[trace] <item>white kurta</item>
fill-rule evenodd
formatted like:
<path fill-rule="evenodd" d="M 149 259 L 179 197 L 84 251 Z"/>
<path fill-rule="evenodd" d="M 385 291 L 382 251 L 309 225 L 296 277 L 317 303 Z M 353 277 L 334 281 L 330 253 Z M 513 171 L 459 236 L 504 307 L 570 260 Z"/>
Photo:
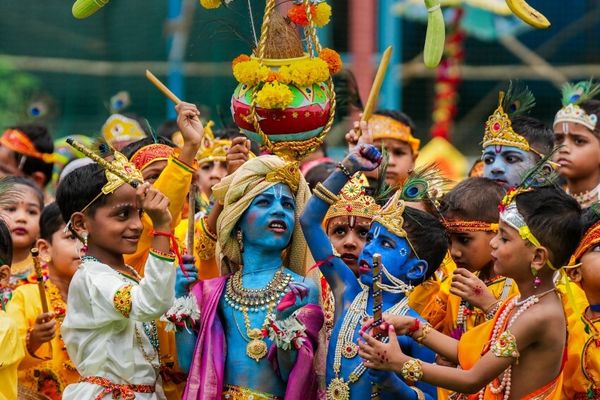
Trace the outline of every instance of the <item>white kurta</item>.
<path fill-rule="evenodd" d="M 69 355 L 82 377 L 98 376 L 106 378 L 116 384 L 156 385 L 156 392 L 148 394 L 136 393 L 136 399 L 145 400 L 164 399 L 164 395 L 159 377 L 153 365 L 145 359 L 136 338 L 136 325 L 140 335 L 146 355 L 156 354 L 144 330 L 142 322 L 149 322 L 157 319 L 170 308 L 174 301 L 174 289 L 175 271 L 172 260 L 168 260 L 155 255 L 151 251 L 145 266 L 145 277 L 138 283 L 118 273 L 107 265 L 94 261 L 86 260 L 75 273 L 70 284 L 68 298 L 68 310 L 61 331 Z M 86 382 L 69 385 L 64 391 L 63 399 L 93 399 L 102 392 L 103 387 Z M 131 310 L 128 318 L 115 308 L 114 301 L 116 291 L 127 285 L 133 285 L 131 292 Z M 157 358 L 152 363 L 158 364 Z"/>

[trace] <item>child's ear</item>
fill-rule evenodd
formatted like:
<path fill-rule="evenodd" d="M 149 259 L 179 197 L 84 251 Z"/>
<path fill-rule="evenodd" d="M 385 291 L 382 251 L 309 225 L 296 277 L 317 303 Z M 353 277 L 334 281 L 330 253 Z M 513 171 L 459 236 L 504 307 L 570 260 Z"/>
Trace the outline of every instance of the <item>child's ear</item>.
<path fill-rule="evenodd" d="M 568 268 L 565 270 L 567 275 L 572 282 L 579 284 L 581 284 L 582 278 L 583 278 L 581 270 L 581 266 L 576 268 Z"/>
<path fill-rule="evenodd" d="M 71 228 L 78 237 L 80 238 L 84 236 L 83 234 L 84 232 L 88 232 L 86 225 L 86 218 L 84 214 L 80 212 L 77 212 L 72 214 L 70 222 L 71 224 Z"/>
<path fill-rule="evenodd" d="M 414 261 L 413 265 L 411 265 L 406 275 L 407 279 L 412 282 L 421 282 L 424 278 L 428 269 L 428 264 L 425 260 L 419 259 Z"/>
<path fill-rule="evenodd" d="M 531 262 L 531 268 L 535 269 L 539 272 L 550 260 L 550 253 L 548 249 L 544 247 L 535 247 L 533 258 Z"/>
<path fill-rule="evenodd" d="M 0 265 L 0 287 L 8 287 L 10 282 L 11 270 L 10 266 L 6 265 Z"/>
<path fill-rule="evenodd" d="M 38 248 L 41 259 L 48 264 L 51 260 L 51 245 L 47 240 L 43 239 L 38 239 L 36 243 L 36 247 Z"/>
<path fill-rule="evenodd" d="M 45 190 L 46 181 L 46 177 L 42 172 L 38 171 L 32 173 L 29 177 L 38 185 L 41 190 Z"/>

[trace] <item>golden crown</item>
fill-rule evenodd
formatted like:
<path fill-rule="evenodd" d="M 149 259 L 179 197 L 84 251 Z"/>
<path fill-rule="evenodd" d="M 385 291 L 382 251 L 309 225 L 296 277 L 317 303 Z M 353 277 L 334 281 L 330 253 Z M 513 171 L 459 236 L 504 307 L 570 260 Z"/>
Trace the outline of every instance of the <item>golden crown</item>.
<path fill-rule="evenodd" d="M 227 153 L 232 144 L 232 140 L 216 139 L 212 129 L 214 125 L 214 121 L 209 121 L 204 128 L 204 134 L 199 151 L 196 156 L 199 164 L 215 161 L 225 161 Z"/>
<path fill-rule="evenodd" d="M 298 162 L 290 162 L 282 167 L 274 171 L 268 173 L 265 178 L 266 182 L 279 183 L 285 183 L 289 187 L 293 194 L 296 194 L 298 191 L 300 183 L 300 173 L 299 166 Z"/>
<path fill-rule="evenodd" d="M 403 227 L 404 220 L 403 215 L 405 208 L 405 201 L 401 199 L 402 190 L 398 190 L 394 195 L 378 213 L 373 218 L 373 222 L 378 222 L 391 232 L 399 237 L 407 237 L 407 234 Z"/>
<path fill-rule="evenodd" d="M 126 183 L 136 182 L 140 183 L 145 181 L 142 174 L 133 163 L 128 160 L 122 153 L 115 151 L 114 154 L 114 160 L 107 162 L 110 166 L 108 169 L 104 164 L 107 182 L 102 189 L 102 193 L 106 195 L 111 194 L 121 186 Z"/>
<path fill-rule="evenodd" d="M 598 122 L 598 117 L 594 114 L 587 114 L 585 110 L 576 104 L 569 104 L 559 110 L 556 115 L 555 120 L 553 125 L 555 126 L 560 123 L 568 122 L 579 123 L 593 132 Z"/>
<path fill-rule="evenodd" d="M 337 216 L 351 216 L 362 217 L 370 219 L 379 212 L 381 208 L 372 197 L 366 194 L 365 187 L 368 187 L 368 182 L 366 178 L 362 173 L 353 177 L 342 189 L 339 195 L 340 200 L 332 205 L 329 209 L 325 217 L 325 222 Z"/>
<path fill-rule="evenodd" d="M 532 150 L 527 140 L 522 136 L 514 131 L 512 127 L 512 122 L 509 116 L 505 111 L 502 104 L 505 94 L 504 92 L 499 92 L 499 106 L 489 117 L 486 123 L 484 136 L 482 144 L 483 148 L 493 145 L 515 147 L 525 151 L 530 151 Z"/>

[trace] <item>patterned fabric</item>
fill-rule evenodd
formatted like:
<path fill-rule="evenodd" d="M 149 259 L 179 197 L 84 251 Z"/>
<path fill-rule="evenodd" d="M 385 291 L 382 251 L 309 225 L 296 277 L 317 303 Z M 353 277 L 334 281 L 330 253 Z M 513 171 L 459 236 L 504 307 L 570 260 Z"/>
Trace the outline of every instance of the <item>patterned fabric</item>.
<path fill-rule="evenodd" d="M 129 315 L 131 311 L 132 305 L 131 291 L 133 287 L 132 285 L 124 285 L 116 291 L 113 299 L 113 303 L 116 310 L 122 314 L 125 318 L 129 318 Z"/>
<path fill-rule="evenodd" d="M 90 377 L 83 377 L 81 381 L 105 387 L 103 391 L 95 397 L 95 400 L 102 400 L 107 395 L 112 395 L 112 399 L 133 400 L 136 398 L 135 393 L 155 393 L 155 385 L 136 385 L 130 384 L 126 385 L 113 383 L 109 380 L 105 378 L 96 376 Z"/>
<path fill-rule="evenodd" d="M 225 385 L 223 390 L 222 399 L 231 400 L 283 400 L 283 398 L 266 393 L 253 390 L 249 388 L 231 385 Z"/>

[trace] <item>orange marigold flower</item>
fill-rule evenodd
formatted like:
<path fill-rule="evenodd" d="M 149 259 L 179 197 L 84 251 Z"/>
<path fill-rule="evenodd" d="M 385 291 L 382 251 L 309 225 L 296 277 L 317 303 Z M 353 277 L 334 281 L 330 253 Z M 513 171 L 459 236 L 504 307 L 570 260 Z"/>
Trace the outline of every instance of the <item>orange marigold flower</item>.
<path fill-rule="evenodd" d="M 280 74 L 276 72 L 272 71 L 271 71 L 266 79 L 266 82 L 281 81 L 279 82 L 283 81 L 283 80 Z"/>
<path fill-rule="evenodd" d="M 343 67 L 343 63 L 341 58 L 339 54 L 335 51 L 328 48 L 324 48 L 319 54 L 319 58 L 326 62 L 328 66 L 330 74 L 333 75 L 339 73 Z"/>
<path fill-rule="evenodd" d="M 297 25 L 302 26 L 308 26 L 308 21 L 304 4 L 299 4 L 292 7 L 288 12 L 288 17 L 291 21 Z M 312 17 L 315 15 L 315 5 L 310 5 Z"/>
<path fill-rule="evenodd" d="M 235 58 L 232 62 L 232 68 L 236 66 L 237 64 L 241 62 L 250 61 L 251 58 L 247 55 L 245 54 L 241 54 Z"/>

